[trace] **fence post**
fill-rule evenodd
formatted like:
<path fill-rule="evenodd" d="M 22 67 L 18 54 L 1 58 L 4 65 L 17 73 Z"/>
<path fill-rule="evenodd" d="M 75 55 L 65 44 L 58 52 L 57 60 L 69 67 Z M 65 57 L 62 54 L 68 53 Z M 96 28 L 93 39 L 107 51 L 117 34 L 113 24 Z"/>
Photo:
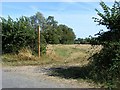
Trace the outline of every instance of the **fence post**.
<path fill-rule="evenodd" d="M 38 27 L 38 56 L 40 59 L 40 24 Z"/>

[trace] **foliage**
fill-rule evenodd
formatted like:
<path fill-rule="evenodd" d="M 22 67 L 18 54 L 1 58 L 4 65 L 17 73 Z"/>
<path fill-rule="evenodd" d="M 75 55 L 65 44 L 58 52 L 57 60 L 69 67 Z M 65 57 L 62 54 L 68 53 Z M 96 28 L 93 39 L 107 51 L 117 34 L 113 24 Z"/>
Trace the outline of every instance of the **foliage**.
<path fill-rule="evenodd" d="M 91 62 L 93 69 L 92 73 L 90 74 L 93 74 L 93 72 L 96 76 L 94 78 L 99 81 L 103 83 L 103 82 L 107 82 L 105 83 L 115 85 L 115 81 L 116 83 L 118 78 L 119 78 L 120 73 L 119 69 L 120 71 L 120 42 L 118 43 L 119 42 L 116 42 L 112 43 L 106 44 L 106 46 L 104 46 L 104 48 L 98 53 L 96 53 L 90 58 L 94 61 L 91 61 Z"/>
<path fill-rule="evenodd" d="M 8 17 L 8 20 L 7 20 L 3 18 L 1 18 L 2 20 L 2 42 L 3 40 L 2 45 L 3 53 L 16 52 L 19 50 L 20 50 L 20 48 L 33 44 L 33 42 L 32 42 L 35 38 L 35 34 L 34 30 L 31 26 L 29 22 L 29 18 L 23 16 L 23 17 L 20 18 L 15 21 L 10 17 Z"/>
<path fill-rule="evenodd" d="M 75 35 L 73 31 L 74 30 L 70 28 L 65 25 L 59 25 L 58 27 L 59 31 L 60 43 L 63 44 L 73 44 L 74 43 Z M 61 30 L 61 31 L 60 32 L 60 30 Z"/>
<path fill-rule="evenodd" d="M 8 19 L 9 20 L 7 20 L 3 18 L 1 18 L 2 20 L 2 42 L 3 40 L 2 45 L 3 53 L 9 53 L 14 52 L 14 53 L 18 52 L 21 48 L 28 47 L 30 47 L 33 51 L 36 50 L 37 46 L 37 32 L 35 32 L 34 27 L 31 25 L 30 18 L 23 16 L 18 19 L 17 18 L 15 22 L 9 15 Z M 44 36 L 42 40 L 41 43 L 44 44 L 45 42 L 46 41 L 42 41 L 44 40 Z M 41 48 L 43 48 L 42 45 Z"/>
<path fill-rule="evenodd" d="M 34 26 L 35 23 L 35 25 L 38 24 L 40 25 L 42 29 L 41 28 L 41 32 L 44 37 L 47 44 L 72 44 L 74 43 L 75 35 L 72 29 L 68 27 L 65 25 L 58 25 L 58 23 L 54 18 L 54 16 L 47 16 L 49 17 L 45 19 L 45 17 L 39 12 L 37 12 L 36 15 L 34 15 L 30 17 L 32 22 L 31 24 Z"/>
<path fill-rule="evenodd" d="M 105 25 L 107 27 L 108 31 L 106 32 L 100 32 L 98 33 L 99 37 L 99 40 L 102 41 L 108 41 L 106 42 L 110 41 L 108 42 L 115 41 L 119 41 L 120 37 L 120 2 L 115 1 L 114 6 L 113 4 L 112 8 L 110 8 L 103 2 L 100 3 L 101 7 L 103 8 L 104 12 L 103 14 L 99 11 L 96 9 L 94 9 L 98 12 L 97 13 L 101 18 L 100 19 L 93 17 L 93 18 L 96 23 L 97 21 L 99 25 Z"/>
<path fill-rule="evenodd" d="M 82 38 L 78 38 L 74 40 L 76 41 L 73 43 L 78 44 L 89 44 L 93 41 L 92 40 L 91 38 L 84 38 L 86 39 Z"/>
<path fill-rule="evenodd" d="M 79 38 L 75 39 L 74 44 L 88 44 L 99 45 L 99 42 L 97 41 L 97 37 L 89 37 L 87 38 Z"/>
<path fill-rule="evenodd" d="M 14 53 L 18 52 L 21 48 L 27 47 L 31 48 L 34 54 L 38 52 L 37 50 L 38 46 L 37 47 L 38 39 L 38 32 L 37 34 L 38 25 L 40 25 L 41 29 L 41 47 L 41 55 L 46 53 L 46 44 L 69 44 L 74 43 L 75 35 L 72 29 L 68 27 L 65 25 L 58 25 L 58 23 L 54 18 L 53 16 L 49 16 L 47 19 L 39 12 L 36 13 L 36 14 L 30 17 L 23 16 L 19 18 L 16 18 L 16 20 L 14 20 L 9 16 L 8 15 L 8 19 L 6 19 L 2 17 L 0 18 L 1 20 L 0 24 L 2 24 L 2 45 L 3 53 L 9 53 L 13 52 Z"/>
<path fill-rule="evenodd" d="M 97 53 L 92 56 L 92 60 L 91 64 L 93 65 L 93 70 L 92 72 L 97 74 L 94 75 L 98 81 L 107 82 L 107 83 L 110 88 L 112 87 L 116 87 L 116 82 L 117 84 L 119 77 L 120 79 L 120 2 L 115 1 L 114 6 L 113 4 L 112 8 L 109 8 L 104 2 L 100 2 L 100 4 L 104 12 L 102 13 L 96 9 L 94 9 L 98 12 L 96 13 L 100 16 L 100 20 L 99 18 L 94 18 L 96 17 L 93 18 L 96 23 L 97 21 L 99 25 L 103 25 L 107 27 L 108 31 L 104 32 L 101 32 L 101 31 L 96 35 L 98 35 L 97 42 L 103 46 L 103 49 L 99 52 L 101 53 Z"/>

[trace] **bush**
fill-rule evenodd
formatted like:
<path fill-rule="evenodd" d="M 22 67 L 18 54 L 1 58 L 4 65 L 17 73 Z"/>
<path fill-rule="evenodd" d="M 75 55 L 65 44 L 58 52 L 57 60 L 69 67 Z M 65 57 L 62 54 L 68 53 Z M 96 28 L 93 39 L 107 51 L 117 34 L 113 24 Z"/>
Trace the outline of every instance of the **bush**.
<path fill-rule="evenodd" d="M 94 73 L 93 77 L 94 79 L 103 83 L 104 82 L 106 82 L 109 87 L 116 87 L 117 82 L 119 82 L 118 80 L 120 77 L 120 41 L 118 42 L 104 43 L 104 45 L 102 49 L 99 53 L 94 54 L 91 58 L 92 58 L 91 64 L 93 68 L 93 71 L 91 71 L 91 75 L 92 74 Z"/>
<path fill-rule="evenodd" d="M 101 31 L 97 34 L 95 35 L 98 35 L 97 42 L 102 45 L 103 45 L 103 47 L 101 51 L 99 52 L 101 53 L 97 53 L 92 56 L 92 60 L 91 64 L 93 67 L 93 73 L 96 75 L 94 75 L 97 80 L 98 77 L 99 81 L 106 82 L 108 86 L 108 87 L 112 88 L 110 87 L 116 87 L 116 86 L 118 82 L 120 83 L 119 79 L 120 77 L 120 3 L 119 1 L 115 1 L 112 7 L 108 7 L 102 0 L 100 3 L 101 8 L 102 6 L 103 11 L 102 14 L 99 10 L 95 9 L 97 13 L 98 16 L 100 16 L 100 18 L 97 18 L 93 17 L 94 21 L 98 23 L 98 25 L 102 25 L 107 27 L 106 28 L 109 30 L 105 32 L 102 29 L 102 33 Z"/>

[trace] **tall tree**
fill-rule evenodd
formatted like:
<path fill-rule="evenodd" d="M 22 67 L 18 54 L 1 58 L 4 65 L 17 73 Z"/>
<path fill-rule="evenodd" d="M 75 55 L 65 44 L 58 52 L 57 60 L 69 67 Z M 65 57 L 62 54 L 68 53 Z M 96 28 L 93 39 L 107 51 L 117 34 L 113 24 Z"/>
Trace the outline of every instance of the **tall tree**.
<path fill-rule="evenodd" d="M 46 20 L 46 28 L 44 34 L 45 40 L 46 38 L 47 43 L 52 44 L 58 44 L 59 43 L 59 39 L 57 33 L 57 26 L 58 22 L 55 20 L 53 16 L 48 16 L 48 18 Z"/>
<path fill-rule="evenodd" d="M 46 20 L 42 13 L 38 12 L 36 14 L 30 17 L 31 23 L 31 25 L 35 27 L 35 29 L 38 25 L 39 24 L 42 30 L 43 28 L 43 31 L 46 25 Z"/>
<path fill-rule="evenodd" d="M 50 25 L 52 28 L 56 28 L 58 23 L 56 20 L 55 21 L 53 16 L 50 16 L 46 19 L 47 25 Z"/>

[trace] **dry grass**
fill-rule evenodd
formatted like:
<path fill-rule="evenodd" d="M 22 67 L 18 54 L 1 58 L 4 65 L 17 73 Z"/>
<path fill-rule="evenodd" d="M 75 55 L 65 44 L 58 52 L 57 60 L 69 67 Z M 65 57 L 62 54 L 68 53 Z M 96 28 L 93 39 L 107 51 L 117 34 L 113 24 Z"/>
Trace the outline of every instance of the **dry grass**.
<path fill-rule="evenodd" d="M 17 55 L 15 54 L 16 55 L 11 54 L 7 54 L 2 56 L 3 62 L 4 64 L 11 65 L 47 65 L 45 64 L 54 65 L 82 65 L 80 66 L 88 64 L 89 61 L 87 59 L 89 58 L 90 54 L 94 52 L 98 52 L 101 48 L 101 46 L 96 46 L 92 47 L 91 45 L 86 45 L 88 44 L 83 45 L 79 44 L 81 45 L 73 44 L 75 45 L 63 45 L 59 44 L 57 45 L 49 45 L 47 46 L 47 50 L 46 55 L 41 57 L 42 58 L 38 58 L 37 56 L 32 55 L 32 51 L 30 49 L 26 48 L 21 49 Z"/>
<path fill-rule="evenodd" d="M 89 60 L 88 62 L 88 57 L 89 59 L 90 55 L 96 53 L 94 52 L 99 52 L 101 50 L 102 46 L 97 46 L 99 45 L 94 46 L 88 45 L 90 44 L 86 44 L 82 45 L 84 44 L 81 44 L 77 45 L 79 44 L 69 45 L 63 45 L 59 44 L 57 45 L 48 45 L 47 48 L 47 56 L 51 58 L 52 60 L 57 61 L 58 61 L 63 64 L 68 65 L 83 65 L 88 64 Z"/>
<path fill-rule="evenodd" d="M 30 61 L 29 60 L 33 61 L 36 60 L 40 60 L 40 58 L 32 54 L 32 51 L 28 48 L 22 48 L 17 55 L 15 55 L 18 61 L 19 60 L 24 60 L 22 61 L 26 60 Z"/>

